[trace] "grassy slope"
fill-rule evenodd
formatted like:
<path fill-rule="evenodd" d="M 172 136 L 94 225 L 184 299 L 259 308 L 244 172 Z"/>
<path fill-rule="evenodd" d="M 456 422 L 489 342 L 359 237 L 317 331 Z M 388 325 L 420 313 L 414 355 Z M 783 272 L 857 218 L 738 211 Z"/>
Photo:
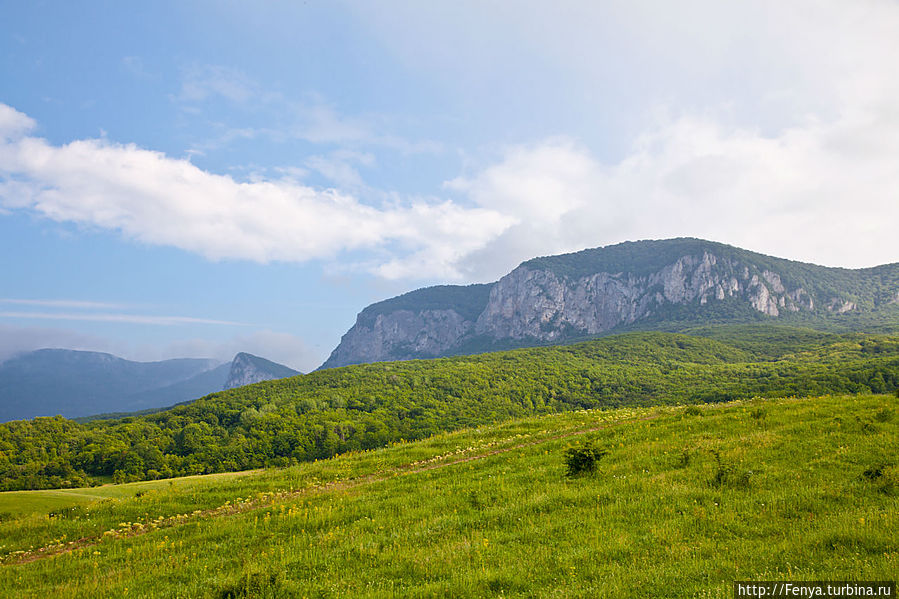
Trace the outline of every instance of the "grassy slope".
<path fill-rule="evenodd" d="M 118 499 L 132 497 L 137 493 L 145 493 L 165 488 L 175 488 L 182 492 L 196 484 L 205 485 L 212 481 L 219 481 L 234 477 L 254 474 L 259 471 L 248 470 L 239 472 L 205 475 L 187 476 L 169 480 L 144 481 L 115 485 L 111 483 L 96 487 L 16 491 L 0 492 L 0 520 L 35 514 L 58 513 L 67 509 L 80 507 L 106 499 Z"/>
<path fill-rule="evenodd" d="M 427 440 L 244 477 L 196 483 L 188 489 L 165 485 L 137 497 L 108 500 L 52 517 L 31 515 L 0 523 L 0 552 L 9 555 L 0 569 L 0 596 L 33 597 L 137 596 L 141 597 L 412 596 L 730 596 L 733 579 L 891 579 L 899 569 L 899 499 L 899 407 L 894 396 L 852 396 L 748 401 L 697 408 L 664 407 L 566 413 L 437 436 Z M 595 476 L 570 479 L 563 476 L 563 449 L 589 438 L 610 450 Z M 85 538 L 74 551 L 24 564 L 14 551 Z"/>

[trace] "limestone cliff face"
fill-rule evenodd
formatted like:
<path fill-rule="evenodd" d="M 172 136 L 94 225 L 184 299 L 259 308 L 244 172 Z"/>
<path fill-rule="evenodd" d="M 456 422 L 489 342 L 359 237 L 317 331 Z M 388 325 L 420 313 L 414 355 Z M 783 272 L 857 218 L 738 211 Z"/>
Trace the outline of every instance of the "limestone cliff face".
<path fill-rule="evenodd" d="M 376 316 L 371 326 L 357 324 L 346 333 L 326 363 L 326 367 L 338 366 L 357 363 L 390 360 L 401 360 L 425 357 L 436 357 L 458 344 L 473 331 L 475 324 L 451 309 L 414 311 L 400 310 Z"/>
<path fill-rule="evenodd" d="M 599 334 L 653 321 L 680 321 L 701 323 L 709 319 L 743 321 L 761 318 L 780 318 L 803 313 L 825 318 L 862 309 L 855 297 L 861 289 L 868 289 L 865 271 L 832 269 L 773 258 L 702 240 L 683 239 L 652 242 L 639 242 L 528 261 L 490 286 L 478 286 L 482 295 L 471 301 L 462 301 L 462 288 L 443 287 L 421 290 L 366 308 L 322 367 L 377 361 L 425 358 L 533 343 L 561 342 L 568 338 Z M 416 310 L 416 294 L 427 292 L 428 305 Z M 896 301 L 897 291 L 880 292 L 883 304 Z M 845 281 L 846 289 L 833 287 L 833 281 Z M 441 303 L 441 295 L 451 291 L 456 294 Z M 873 278 L 884 279 L 882 271 Z M 896 265 L 884 267 L 899 271 Z"/>
<path fill-rule="evenodd" d="M 498 281 L 491 292 L 488 306 L 478 319 L 475 330 L 496 339 L 507 338 L 520 339 L 531 338 L 542 341 L 555 341 L 571 335 L 594 335 L 656 315 L 660 316 L 666 305 L 706 304 L 733 297 L 750 305 L 754 310 L 769 316 L 779 316 L 782 310 L 793 312 L 812 309 L 813 303 L 807 292 L 801 287 L 786 289 L 777 273 L 766 271 L 750 276 L 750 269 L 744 265 L 705 252 L 698 256 L 682 256 L 656 272 L 643 276 L 626 273 L 601 272 L 572 280 L 558 276 L 549 270 L 536 270 L 524 265 Z"/>

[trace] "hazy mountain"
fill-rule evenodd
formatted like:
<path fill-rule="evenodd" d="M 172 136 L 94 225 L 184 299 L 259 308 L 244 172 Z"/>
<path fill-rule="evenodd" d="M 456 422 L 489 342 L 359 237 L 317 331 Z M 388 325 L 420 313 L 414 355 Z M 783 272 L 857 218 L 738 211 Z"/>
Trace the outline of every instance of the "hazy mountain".
<path fill-rule="evenodd" d="M 104 353 L 58 349 L 43 349 L 13 357 L 0 365 L 0 421 L 61 414 L 68 417 L 151 408 L 198 397 L 192 394 L 199 388 L 191 380 L 216 368 L 221 362 L 205 359 L 178 359 L 155 362 L 134 362 Z M 221 388 L 224 376 L 218 386 L 204 391 L 207 393 Z M 184 393 L 176 392 L 180 384 Z M 152 392 L 162 390 L 160 396 Z"/>
<path fill-rule="evenodd" d="M 225 389 L 232 364 L 227 362 L 202 372 L 188 379 L 159 388 L 155 388 L 136 394 L 125 397 L 123 401 L 129 404 L 124 406 L 122 411 L 130 412 L 148 409 L 165 407 L 199 398 L 213 392 Z"/>
<path fill-rule="evenodd" d="M 228 376 L 223 388 L 230 389 L 263 381 L 295 376 L 301 373 L 285 366 L 251 354 L 241 352 L 236 355 L 230 366 Z"/>
<path fill-rule="evenodd" d="M 639 328 L 675 328 L 699 324 L 779 320 L 815 326 L 879 322 L 899 323 L 899 263 L 858 270 L 825 267 L 772 257 L 713 242 L 689 238 L 667 240 L 630 242 L 568 254 L 530 259 L 492 285 L 440 286 L 421 289 L 368 306 L 358 316 L 355 325 L 345 334 L 322 368 L 386 360 L 426 358 L 506 348 L 553 343 Z"/>
<path fill-rule="evenodd" d="M 250 354 L 238 353 L 230 364 L 208 359 L 177 359 L 154 362 L 134 362 L 104 353 L 58 349 L 43 349 L 17 356 L 0 364 L 0 421 L 32 418 L 38 416 L 62 415 L 70 418 L 157 409 L 196 399 L 211 393 L 264 380 L 293 376 L 299 373 L 287 367 Z"/>

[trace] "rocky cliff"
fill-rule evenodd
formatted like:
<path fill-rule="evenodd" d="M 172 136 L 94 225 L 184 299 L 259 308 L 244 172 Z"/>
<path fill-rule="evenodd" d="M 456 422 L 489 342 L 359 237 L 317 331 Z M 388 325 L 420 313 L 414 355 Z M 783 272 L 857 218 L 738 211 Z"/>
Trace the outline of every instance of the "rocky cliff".
<path fill-rule="evenodd" d="M 236 355 L 231 364 L 229 375 L 223 389 L 230 389 L 268 380 L 290 377 L 301 373 L 280 364 L 247 353 L 241 352 Z"/>
<path fill-rule="evenodd" d="M 741 322 L 770 319 L 815 321 L 861 312 L 870 312 L 896 302 L 899 297 L 899 264 L 856 270 L 823 267 L 766 256 L 722 244 L 694 239 L 631 242 L 564 255 L 530 259 L 492 285 L 446 286 L 418 290 L 365 308 L 322 368 L 375 361 L 434 357 L 496 348 L 551 343 L 657 323 Z"/>

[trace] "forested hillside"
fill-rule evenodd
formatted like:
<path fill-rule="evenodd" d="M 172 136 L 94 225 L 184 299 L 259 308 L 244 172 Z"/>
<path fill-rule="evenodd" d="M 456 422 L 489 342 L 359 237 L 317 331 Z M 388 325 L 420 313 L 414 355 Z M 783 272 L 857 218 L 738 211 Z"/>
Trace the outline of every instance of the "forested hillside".
<path fill-rule="evenodd" d="M 718 332 L 719 339 L 664 333 L 634 333 L 567 346 L 525 349 L 472 356 L 343 367 L 212 394 L 189 404 L 153 414 L 82 423 L 59 417 L 0 424 L 0 490 L 78 486 L 105 480 L 123 481 L 238 470 L 326 458 L 342 452 L 378 447 L 402 439 L 420 439 L 442 431 L 502 421 L 515 417 L 588 408 L 722 401 L 762 395 L 771 397 L 894 391 L 899 385 L 899 337 L 823 334 L 799 329 L 768 332 L 762 327 L 744 327 Z"/>

